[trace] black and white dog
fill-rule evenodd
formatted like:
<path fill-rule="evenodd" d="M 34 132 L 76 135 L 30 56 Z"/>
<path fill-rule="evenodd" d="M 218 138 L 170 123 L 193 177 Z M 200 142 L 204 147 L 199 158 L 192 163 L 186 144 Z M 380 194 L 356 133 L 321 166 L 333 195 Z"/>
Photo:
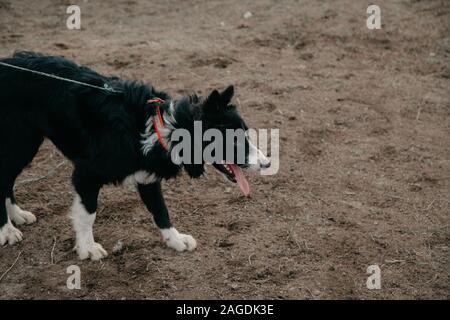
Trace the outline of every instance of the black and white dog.
<path fill-rule="evenodd" d="M 94 241 L 93 226 L 96 217 L 97 201 L 100 189 L 106 184 L 135 183 L 145 205 L 152 214 L 166 244 L 177 251 L 194 250 L 197 242 L 192 236 L 180 233 L 171 225 L 168 212 L 161 190 L 161 181 L 174 177 L 183 169 L 193 178 L 202 177 L 206 164 L 175 164 L 169 154 L 176 143 L 171 140 L 171 132 L 179 127 L 192 132 L 194 121 L 202 121 L 204 128 L 231 129 L 248 129 L 235 107 L 230 102 L 234 93 L 232 85 L 222 92 L 215 91 L 204 99 L 194 95 L 174 101 L 165 93 L 140 83 L 123 81 L 115 77 L 106 77 L 59 57 L 51 57 L 29 52 L 20 52 L 9 58 L 0 60 L 0 113 L 0 245 L 13 244 L 22 240 L 22 234 L 13 224 L 32 224 L 37 218 L 31 213 L 20 209 L 15 200 L 13 190 L 16 178 L 33 159 L 44 139 L 48 138 L 74 164 L 73 183 L 76 195 L 70 213 L 76 235 L 76 250 L 80 259 L 100 260 L 108 255 L 102 246 Z M 269 160 L 247 140 L 246 145 L 246 163 L 238 165 L 224 162 L 211 163 L 231 181 L 239 184 L 245 193 L 246 181 L 241 168 L 259 170 L 270 165 Z M 74 81 L 70 82 L 42 75 L 37 71 Z M 22 71 L 3 64 L 18 66 Z"/>

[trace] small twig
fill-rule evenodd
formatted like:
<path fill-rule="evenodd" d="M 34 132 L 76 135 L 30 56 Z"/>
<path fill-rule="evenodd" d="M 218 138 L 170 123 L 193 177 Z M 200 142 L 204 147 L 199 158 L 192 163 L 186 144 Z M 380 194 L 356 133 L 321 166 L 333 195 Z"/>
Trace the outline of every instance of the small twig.
<path fill-rule="evenodd" d="M 64 166 L 67 162 L 67 160 L 65 160 L 60 163 L 54 168 L 47 173 L 46 175 L 35 178 L 30 179 L 26 179 L 21 181 L 16 184 L 16 186 L 21 186 L 25 184 L 38 182 L 42 180 L 44 180 L 50 177 L 55 174 L 60 167 Z"/>
<path fill-rule="evenodd" d="M 403 263 L 407 261 L 405 260 L 385 260 L 384 263 L 388 264 Z"/>
<path fill-rule="evenodd" d="M 311 296 L 311 297 L 315 298 L 314 294 L 312 292 L 308 287 L 304 286 L 304 287 L 308 292 Z"/>
<path fill-rule="evenodd" d="M 52 238 L 54 239 L 54 241 L 50 256 L 51 258 L 51 263 L 54 264 L 54 252 L 56 245 L 56 237 Z"/>
<path fill-rule="evenodd" d="M 292 241 L 297 245 L 300 250 L 302 250 L 302 248 L 300 244 L 296 238 L 296 237 L 293 230 L 292 229 L 289 233 L 290 236 Z"/>
<path fill-rule="evenodd" d="M 426 284 L 427 284 L 436 280 L 439 276 L 438 274 L 435 274 L 433 278 L 426 282 Z"/>
<path fill-rule="evenodd" d="M 294 232 L 295 225 L 294 228 L 288 231 L 288 235 L 292 238 L 291 239 L 297 246 L 300 250 L 303 250 L 302 246 L 301 246 L 299 241 L 297 239 L 295 231 Z M 301 239 L 303 243 L 306 250 L 311 250 L 311 249 L 308 245 L 306 240 L 305 239 Z"/>
<path fill-rule="evenodd" d="M 252 254 L 250 254 L 248 258 L 249 264 L 251 267 L 252 265 L 251 259 L 255 254 L 254 253 Z"/>
<path fill-rule="evenodd" d="M 236 101 L 239 109 L 242 109 L 242 105 L 240 99 L 238 98 L 236 98 Z"/>
<path fill-rule="evenodd" d="M 189 70 L 190 73 L 196 77 L 202 79 L 202 77 L 196 73 L 194 73 L 194 72 Z"/>
<path fill-rule="evenodd" d="M 17 262 L 20 257 L 22 253 L 23 252 L 19 252 L 19 253 L 16 259 L 12 265 L 4 272 L 0 278 L 0 282 L 2 281 L 5 276 L 6 276 L 8 272 L 10 272 Z"/>
<path fill-rule="evenodd" d="M 321 198 L 317 196 L 312 193 L 312 188 L 311 190 L 310 188 L 309 193 L 312 197 L 313 198 L 320 202 L 322 202 L 326 205 L 328 205 L 328 203 L 324 200 Z"/>
<path fill-rule="evenodd" d="M 417 111 L 416 120 L 417 121 L 419 121 L 420 116 L 421 112 L 421 107 L 419 106 Z"/>
<path fill-rule="evenodd" d="M 395 199 L 404 200 L 404 198 L 402 198 L 402 197 L 391 194 L 386 194 L 387 196 L 392 198 Z"/>
<path fill-rule="evenodd" d="M 100 269 L 99 267 L 98 271 L 102 271 L 104 269 L 105 265 L 105 264 L 101 259 L 100 264 Z"/>
<path fill-rule="evenodd" d="M 428 206 L 426 209 L 426 211 L 430 210 L 432 206 L 436 200 L 437 199 L 433 199 L 433 200 Z"/>

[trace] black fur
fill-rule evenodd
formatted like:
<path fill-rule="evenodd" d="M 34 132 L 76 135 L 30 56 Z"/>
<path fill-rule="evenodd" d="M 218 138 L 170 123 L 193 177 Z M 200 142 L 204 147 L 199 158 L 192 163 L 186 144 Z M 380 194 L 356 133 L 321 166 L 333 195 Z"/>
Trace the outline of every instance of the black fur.
<path fill-rule="evenodd" d="M 156 174 L 161 180 L 175 177 L 183 168 L 173 163 L 167 153 L 158 142 L 147 155 L 143 155 L 141 142 L 147 120 L 156 113 L 155 109 L 147 104 L 148 100 L 157 97 L 170 102 L 170 97 L 166 93 L 157 91 L 150 86 L 135 82 L 123 81 L 115 77 L 105 77 L 85 67 L 79 66 L 63 58 L 45 56 L 34 53 L 22 52 L 1 61 L 10 64 L 67 78 L 101 87 L 106 84 L 121 93 L 108 92 L 31 73 L 0 66 L 0 229 L 7 221 L 5 199 L 9 198 L 14 201 L 13 188 L 16 178 L 31 161 L 46 137 L 74 164 L 73 184 L 88 212 L 92 213 L 96 212 L 98 192 L 104 184 L 120 183 L 131 174 L 141 170 Z M 194 120 L 202 120 L 206 129 L 210 127 L 227 128 L 247 128 L 234 106 L 228 105 L 235 91 L 230 87 L 222 93 L 215 91 L 205 100 L 194 95 L 175 102 L 174 115 L 178 127 L 192 130 Z M 153 213 L 157 224 L 161 228 L 168 228 L 171 224 L 161 191 L 160 181 L 149 185 L 138 185 L 139 192 L 148 209 Z M 184 168 L 190 176 L 196 178 L 203 175 L 204 165 L 185 165 Z M 165 102 L 161 107 L 162 112 L 168 112 L 169 104 Z"/>

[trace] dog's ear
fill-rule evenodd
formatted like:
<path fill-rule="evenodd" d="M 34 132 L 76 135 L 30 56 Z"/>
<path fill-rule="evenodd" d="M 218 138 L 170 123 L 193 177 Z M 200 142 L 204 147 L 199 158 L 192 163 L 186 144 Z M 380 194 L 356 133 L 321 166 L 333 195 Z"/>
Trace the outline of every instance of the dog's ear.
<path fill-rule="evenodd" d="M 234 87 L 233 85 L 229 85 L 220 95 L 221 95 L 221 101 L 223 106 L 227 106 L 231 101 L 234 95 Z"/>
<path fill-rule="evenodd" d="M 216 90 L 214 90 L 208 97 L 205 102 L 204 107 L 205 111 L 209 112 L 216 113 L 221 110 L 222 104 L 222 99 L 220 93 Z"/>
<path fill-rule="evenodd" d="M 216 89 L 210 94 L 206 100 L 205 105 L 204 104 L 205 111 L 215 113 L 225 110 L 226 107 L 230 102 L 234 95 L 234 86 L 230 85 L 230 86 L 226 88 L 223 92 L 219 93 Z"/>

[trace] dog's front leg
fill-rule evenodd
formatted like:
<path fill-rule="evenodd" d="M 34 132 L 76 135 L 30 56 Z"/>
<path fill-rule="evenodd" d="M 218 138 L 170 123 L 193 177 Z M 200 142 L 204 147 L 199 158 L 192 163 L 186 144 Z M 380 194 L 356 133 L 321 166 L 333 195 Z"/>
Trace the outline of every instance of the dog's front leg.
<path fill-rule="evenodd" d="M 98 184 L 86 174 L 80 170 L 76 170 L 73 177 L 73 181 L 76 193 L 70 214 L 75 232 L 76 232 L 76 241 L 75 248 L 81 260 L 84 260 L 88 258 L 95 261 L 106 257 L 107 253 L 100 244 L 94 241 L 93 230 L 93 225 L 95 221 L 97 208 L 97 200 L 100 189 L 100 185 Z"/>
<path fill-rule="evenodd" d="M 159 182 L 146 185 L 138 185 L 138 189 L 141 197 L 147 208 L 153 215 L 155 223 L 160 230 L 163 238 L 168 247 L 172 248 L 180 252 L 188 250 L 191 251 L 195 249 L 197 245 L 195 240 L 192 236 L 180 233 L 171 225 L 168 210 L 165 204 L 161 189 L 161 184 Z"/>

